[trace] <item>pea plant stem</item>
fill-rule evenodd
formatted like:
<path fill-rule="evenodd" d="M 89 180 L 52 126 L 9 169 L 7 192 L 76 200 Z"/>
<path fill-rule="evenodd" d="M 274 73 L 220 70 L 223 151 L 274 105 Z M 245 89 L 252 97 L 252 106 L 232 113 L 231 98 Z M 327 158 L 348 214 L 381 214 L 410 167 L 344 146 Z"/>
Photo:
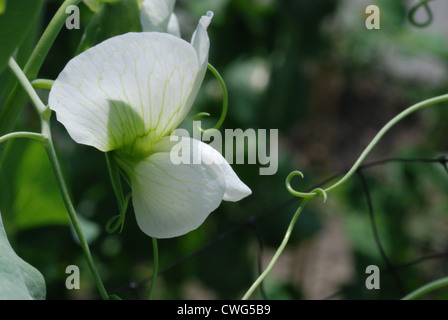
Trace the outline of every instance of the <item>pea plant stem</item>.
<path fill-rule="evenodd" d="M 43 133 L 47 138 L 45 145 L 46 150 L 59 187 L 62 197 L 70 218 L 73 227 L 78 238 L 90 270 L 101 296 L 104 300 L 108 300 L 109 297 L 96 267 L 87 241 L 84 235 L 74 207 L 72 203 L 64 177 L 56 154 L 50 131 L 50 124 L 49 120 L 45 120 L 43 124 Z"/>
<path fill-rule="evenodd" d="M 289 240 L 292 233 L 294 227 L 299 217 L 306 205 L 309 199 L 308 198 L 304 198 L 301 203 L 299 207 L 296 211 L 292 219 L 291 220 L 284 237 L 281 243 L 270 262 L 264 271 L 257 279 L 252 285 L 243 297 L 242 300 L 248 300 L 255 290 L 272 270 L 275 264 L 285 248 Z"/>
<path fill-rule="evenodd" d="M 152 275 L 150 287 L 148 296 L 148 300 L 151 300 L 153 296 L 154 291 L 157 278 L 158 274 L 159 264 L 159 259 L 158 248 L 157 239 L 153 237 L 152 239 L 153 247 L 153 258 L 154 256 L 153 263 L 153 275 Z"/>
<path fill-rule="evenodd" d="M 419 288 L 402 298 L 402 300 L 413 300 L 418 298 L 425 294 L 445 286 L 448 286 L 448 277 L 445 277 L 431 282 Z"/>
<path fill-rule="evenodd" d="M 11 70 L 17 78 L 20 84 L 27 94 L 35 108 L 38 114 L 43 116 L 48 114 L 50 112 L 40 99 L 36 92 L 23 71 L 22 71 L 20 67 L 16 62 L 13 57 L 10 57 L 8 64 Z"/>
<path fill-rule="evenodd" d="M 9 140 L 9 139 L 24 138 L 36 140 L 43 142 L 46 140 L 46 137 L 40 133 L 28 132 L 13 132 L 0 137 L 0 144 Z"/>
<path fill-rule="evenodd" d="M 52 18 L 33 51 L 23 70 L 26 78 L 31 80 L 35 79 L 49 51 L 61 29 L 64 25 L 67 17 L 66 8 L 71 5 L 78 5 L 82 0 L 65 0 Z M 9 96 L 5 104 L 1 109 L 0 116 L 0 136 L 10 133 L 14 127 L 23 105 L 25 104 L 27 97 L 27 92 L 18 85 L 13 90 Z M 4 147 L 0 147 L 0 159 L 4 150 Z"/>
<path fill-rule="evenodd" d="M 92 275 L 102 298 L 108 301 L 109 297 L 101 279 L 92 257 L 88 243 L 83 233 L 76 211 L 70 198 L 68 190 L 56 153 L 51 134 L 50 123 L 50 109 L 45 106 L 38 96 L 33 87 L 24 73 L 12 57 L 9 61 L 9 66 L 11 70 L 16 76 L 21 86 L 27 94 L 39 115 L 41 120 L 42 134 L 17 132 L 8 134 L 2 137 L 2 139 L 24 137 L 37 139 L 42 141 L 44 145 L 57 181 L 62 197 L 70 218 L 71 223 L 78 238 Z"/>

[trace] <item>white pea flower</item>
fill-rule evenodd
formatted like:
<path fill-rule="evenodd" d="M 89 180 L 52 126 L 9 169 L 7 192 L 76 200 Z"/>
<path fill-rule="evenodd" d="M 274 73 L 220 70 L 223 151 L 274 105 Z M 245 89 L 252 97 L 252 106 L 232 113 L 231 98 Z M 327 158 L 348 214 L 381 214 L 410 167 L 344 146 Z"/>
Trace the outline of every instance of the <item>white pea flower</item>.
<path fill-rule="evenodd" d="M 137 222 L 142 231 L 152 237 L 165 238 L 180 236 L 199 227 L 211 212 L 215 210 L 223 200 L 237 201 L 251 194 L 251 190 L 242 182 L 219 152 L 203 142 L 185 137 L 179 142 L 206 161 L 177 164 L 170 160 L 170 152 L 175 142 L 170 141 L 170 133 L 179 125 L 191 108 L 204 77 L 208 65 L 209 38 L 206 30 L 213 16 L 211 11 L 200 19 L 190 43 L 168 33 L 152 32 L 129 33 L 111 38 L 87 50 L 69 61 L 54 83 L 49 96 L 49 107 L 56 112 L 57 118 L 65 127 L 72 138 L 78 143 L 92 146 L 104 152 L 112 151 L 117 162 L 127 174 L 131 180 L 133 204 Z"/>
<path fill-rule="evenodd" d="M 176 16 L 173 12 L 175 0 L 145 0 L 142 5 L 142 10 L 140 16 L 140 20 L 142 25 L 143 31 L 148 31 L 166 32 L 174 35 L 180 38 L 180 33 L 178 21 Z"/>

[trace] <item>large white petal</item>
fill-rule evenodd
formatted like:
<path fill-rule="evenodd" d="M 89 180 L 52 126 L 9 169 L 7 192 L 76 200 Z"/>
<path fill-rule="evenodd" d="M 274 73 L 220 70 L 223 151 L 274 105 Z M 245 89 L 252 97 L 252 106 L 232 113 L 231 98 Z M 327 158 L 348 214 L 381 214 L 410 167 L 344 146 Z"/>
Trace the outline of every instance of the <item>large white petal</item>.
<path fill-rule="evenodd" d="M 222 201 L 226 187 L 222 171 L 218 171 L 215 167 L 190 164 L 173 164 L 170 160 L 170 152 L 161 146 L 157 146 L 159 152 L 152 154 L 143 160 L 137 161 L 117 157 L 117 160 L 131 179 L 133 205 L 137 222 L 142 231 L 151 237 L 162 238 L 169 238 L 179 236 L 189 232 L 200 226 L 212 211 L 216 210 Z"/>
<path fill-rule="evenodd" d="M 63 123 L 71 136 L 76 142 L 92 146 L 102 151 L 109 151 L 117 149 L 134 156 L 145 156 L 157 141 L 171 132 L 183 119 L 190 109 L 204 77 L 206 66 L 199 64 L 198 53 L 192 45 L 185 41 L 172 35 L 154 32 L 144 33 L 131 33 L 111 38 L 91 48 L 72 59 L 66 66 L 54 83 L 49 98 L 49 106 L 56 112 L 58 120 Z"/>
<path fill-rule="evenodd" d="M 153 149 L 154 153 L 144 160 L 137 162 L 119 157 L 117 160 L 130 177 L 132 185 L 133 203 L 137 221 L 141 229 L 148 235 L 159 238 L 168 238 L 182 235 L 199 227 L 211 212 L 219 206 L 222 200 L 237 201 L 249 195 L 251 191 L 237 176 L 228 163 L 220 153 L 205 143 L 193 139 L 177 137 L 171 141 L 169 137 L 164 137 Z M 178 156 L 183 156 L 187 153 L 183 163 L 173 159 Z"/>
<path fill-rule="evenodd" d="M 140 20 L 142 25 L 143 31 L 150 32 L 150 31 L 163 32 L 167 32 L 172 34 L 178 37 L 180 37 L 179 25 L 176 17 L 173 11 L 175 3 L 175 0 L 145 0 L 142 5 L 142 8 L 140 16 Z"/>

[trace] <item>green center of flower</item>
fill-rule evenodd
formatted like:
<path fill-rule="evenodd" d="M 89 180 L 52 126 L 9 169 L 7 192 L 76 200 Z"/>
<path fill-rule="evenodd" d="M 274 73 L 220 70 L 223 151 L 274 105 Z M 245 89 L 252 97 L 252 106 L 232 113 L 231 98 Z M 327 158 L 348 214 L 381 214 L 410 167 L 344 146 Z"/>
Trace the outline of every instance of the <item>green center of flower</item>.
<path fill-rule="evenodd" d="M 130 143 L 126 144 L 118 149 L 117 150 L 118 155 L 138 159 L 143 159 L 150 155 L 153 147 L 158 140 L 153 138 L 151 133 L 150 133 L 146 135 L 139 136 L 134 139 Z"/>

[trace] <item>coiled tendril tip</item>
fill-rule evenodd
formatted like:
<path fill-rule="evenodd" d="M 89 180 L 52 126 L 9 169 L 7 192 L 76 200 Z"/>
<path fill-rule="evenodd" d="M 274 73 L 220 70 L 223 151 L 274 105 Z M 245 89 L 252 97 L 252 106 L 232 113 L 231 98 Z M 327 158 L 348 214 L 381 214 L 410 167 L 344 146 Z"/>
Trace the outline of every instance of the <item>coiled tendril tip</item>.
<path fill-rule="evenodd" d="M 320 188 L 318 188 L 314 189 L 311 193 L 315 193 L 315 194 L 323 196 L 323 200 L 324 204 L 326 202 L 328 197 L 327 193 L 324 189 Z"/>
<path fill-rule="evenodd" d="M 210 115 L 210 113 L 205 112 L 201 112 L 197 114 L 196 114 L 193 121 L 196 130 L 202 134 L 207 134 L 211 133 L 216 130 L 218 130 L 215 128 L 207 129 L 205 130 L 201 128 L 199 118 L 204 117 L 204 116 L 209 117 Z"/>
<path fill-rule="evenodd" d="M 317 188 L 308 193 L 303 192 L 299 192 L 293 189 L 291 185 L 291 181 L 293 177 L 298 175 L 302 178 L 304 178 L 304 176 L 302 172 L 297 170 L 292 172 L 287 176 L 286 181 L 286 187 L 287 189 L 292 195 L 303 198 L 313 198 L 319 195 L 322 195 L 324 199 L 324 203 L 326 202 L 327 198 L 327 193 L 324 189 L 320 188 Z"/>
<path fill-rule="evenodd" d="M 429 6 L 429 2 L 433 0 L 423 0 L 419 2 L 415 5 L 415 6 L 411 8 L 408 14 L 408 17 L 411 24 L 417 27 L 425 27 L 431 24 L 431 23 L 433 19 L 433 14 Z M 426 11 L 427 17 L 426 21 L 421 22 L 417 22 L 415 19 L 416 12 L 421 8 L 422 8 Z"/>

